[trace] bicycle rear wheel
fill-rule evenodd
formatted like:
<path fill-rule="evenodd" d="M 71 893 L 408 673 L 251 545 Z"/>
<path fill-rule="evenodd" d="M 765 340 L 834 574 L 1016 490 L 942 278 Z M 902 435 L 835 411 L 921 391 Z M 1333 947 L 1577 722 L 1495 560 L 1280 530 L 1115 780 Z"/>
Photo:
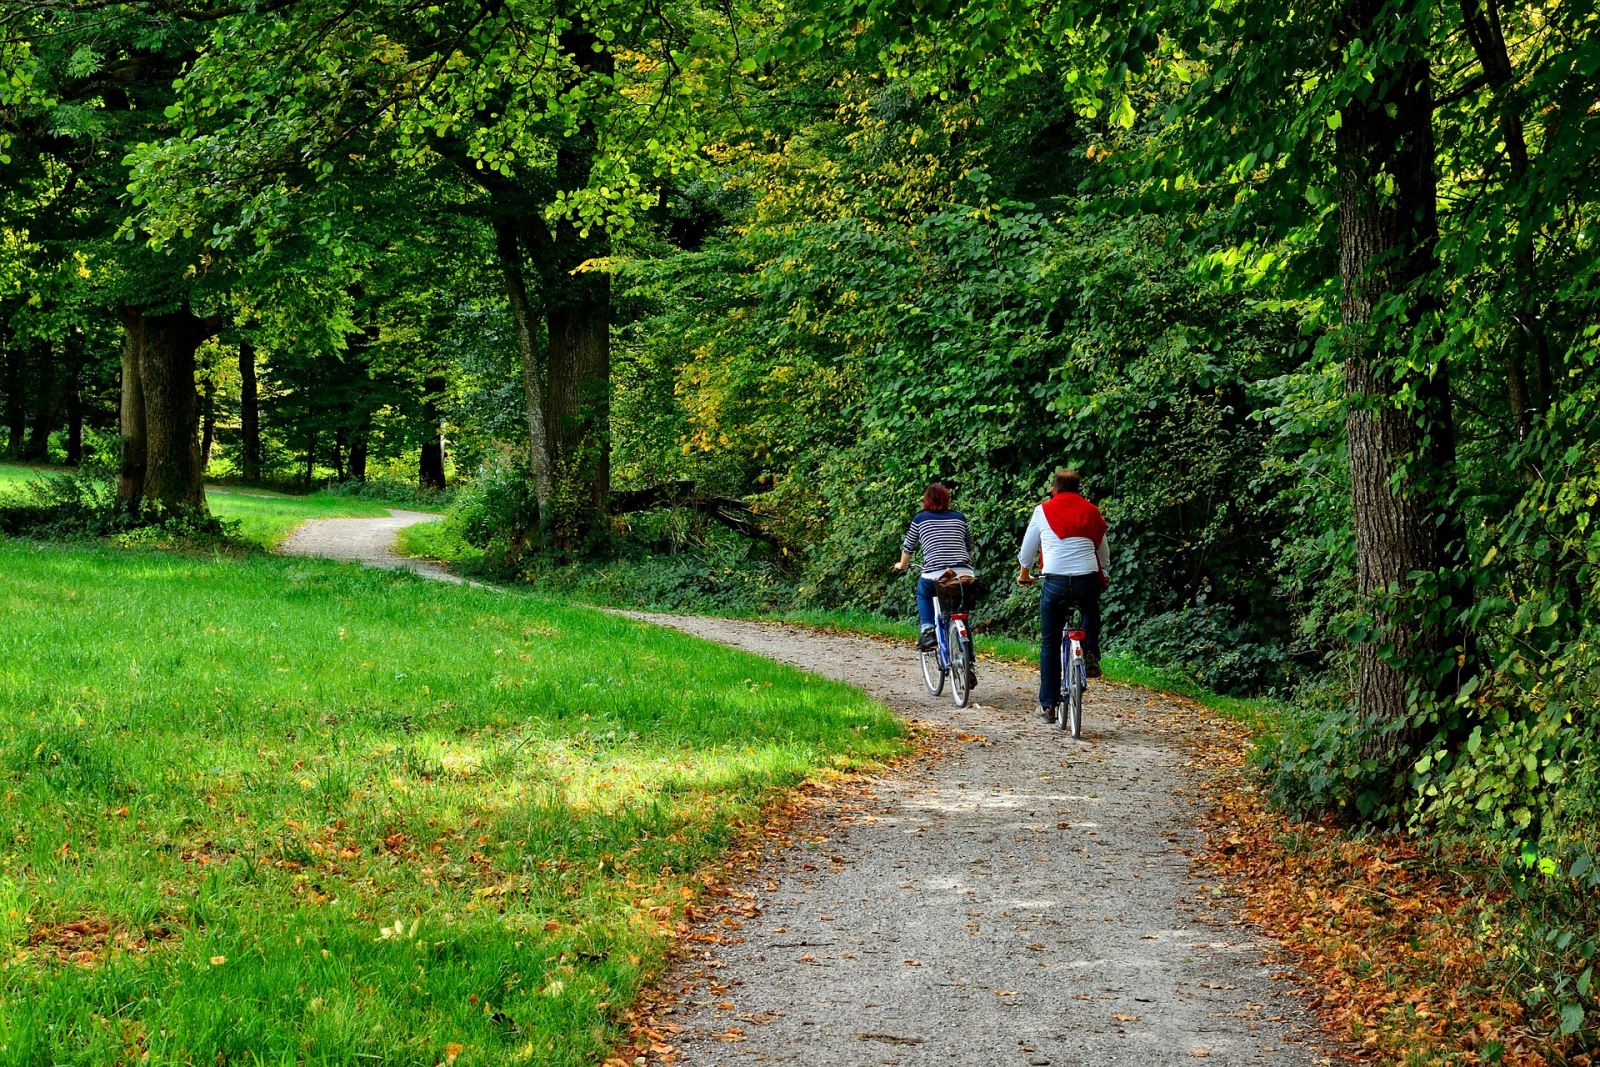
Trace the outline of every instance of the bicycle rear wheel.
<path fill-rule="evenodd" d="M 970 693 L 971 667 L 968 648 L 959 623 L 952 621 L 947 632 L 948 639 L 953 702 L 956 707 L 966 707 Z"/>
<path fill-rule="evenodd" d="M 1081 655 L 1073 658 L 1069 665 L 1069 682 L 1067 692 L 1067 714 L 1063 716 L 1063 728 L 1069 729 L 1072 739 L 1079 740 L 1082 736 L 1083 701 L 1086 684 L 1084 661 Z"/>

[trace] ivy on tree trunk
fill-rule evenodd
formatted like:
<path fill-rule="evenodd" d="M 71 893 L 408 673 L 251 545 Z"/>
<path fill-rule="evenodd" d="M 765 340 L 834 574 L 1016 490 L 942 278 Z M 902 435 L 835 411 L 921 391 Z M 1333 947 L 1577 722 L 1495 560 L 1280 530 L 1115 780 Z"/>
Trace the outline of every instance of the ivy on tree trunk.
<path fill-rule="evenodd" d="M 1397 773 L 1409 765 L 1420 713 L 1454 689 L 1463 640 L 1445 621 L 1459 592 L 1451 578 L 1453 555 L 1460 547 L 1462 525 L 1453 507 L 1455 442 L 1447 364 L 1443 358 L 1420 368 L 1413 354 L 1431 350 L 1425 335 L 1432 305 L 1424 289 L 1434 270 L 1438 233 L 1431 69 L 1421 43 L 1401 40 L 1380 66 L 1371 92 L 1347 102 L 1336 137 L 1344 368 L 1358 594 L 1375 625 L 1376 637 L 1356 644 L 1356 700 L 1375 725 L 1364 748 Z M 1393 9 L 1381 0 L 1347 0 L 1342 9 L 1341 44 L 1379 38 Z"/>

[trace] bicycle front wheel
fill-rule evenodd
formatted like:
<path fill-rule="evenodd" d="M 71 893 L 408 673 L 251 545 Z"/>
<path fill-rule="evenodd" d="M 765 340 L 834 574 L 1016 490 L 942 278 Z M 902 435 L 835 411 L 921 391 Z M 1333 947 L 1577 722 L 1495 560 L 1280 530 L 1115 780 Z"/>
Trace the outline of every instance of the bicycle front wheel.
<path fill-rule="evenodd" d="M 965 707 L 969 699 L 971 675 L 970 652 L 960 624 L 952 621 L 948 631 L 948 639 L 953 702 L 956 707 Z"/>

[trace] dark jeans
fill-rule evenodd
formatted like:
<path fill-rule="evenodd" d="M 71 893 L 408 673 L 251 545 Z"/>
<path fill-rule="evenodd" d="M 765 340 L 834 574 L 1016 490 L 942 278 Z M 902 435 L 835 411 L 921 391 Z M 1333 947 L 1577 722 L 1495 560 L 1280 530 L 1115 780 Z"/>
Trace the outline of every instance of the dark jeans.
<path fill-rule="evenodd" d="M 935 624 L 933 600 L 936 595 L 937 582 L 933 579 L 926 578 L 919 578 L 916 594 L 920 624 L 924 628 L 932 628 Z"/>
<path fill-rule="evenodd" d="M 1098 573 L 1066 577 L 1045 577 L 1040 600 L 1041 641 L 1039 702 L 1041 706 L 1053 706 L 1058 701 L 1062 682 L 1061 671 L 1063 637 L 1073 612 L 1080 612 L 1082 628 L 1085 632 L 1083 644 L 1086 657 L 1099 659 L 1100 603 L 1101 587 Z"/>

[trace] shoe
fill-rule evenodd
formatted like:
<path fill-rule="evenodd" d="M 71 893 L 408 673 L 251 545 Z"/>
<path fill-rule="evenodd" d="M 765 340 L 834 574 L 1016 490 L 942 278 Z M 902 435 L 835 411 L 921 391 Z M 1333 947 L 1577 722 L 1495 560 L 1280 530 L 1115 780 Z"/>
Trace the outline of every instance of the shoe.
<path fill-rule="evenodd" d="M 967 687 L 969 691 L 976 687 L 977 683 L 977 676 L 974 670 L 969 670 L 967 676 Z"/>
<path fill-rule="evenodd" d="M 918 647 L 919 651 L 926 652 L 935 651 L 937 648 L 937 640 L 935 632 L 932 628 L 926 628 L 921 631 L 918 641 Z"/>
<path fill-rule="evenodd" d="M 1054 725 L 1056 722 L 1055 707 L 1045 706 L 1041 705 L 1039 710 L 1040 716 L 1043 722 L 1049 725 Z"/>
<path fill-rule="evenodd" d="M 1088 679 L 1096 679 L 1102 677 L 1100 661 L 1098 656 L 1092 656 L 1085 654 L 1085 674 Z"/>

